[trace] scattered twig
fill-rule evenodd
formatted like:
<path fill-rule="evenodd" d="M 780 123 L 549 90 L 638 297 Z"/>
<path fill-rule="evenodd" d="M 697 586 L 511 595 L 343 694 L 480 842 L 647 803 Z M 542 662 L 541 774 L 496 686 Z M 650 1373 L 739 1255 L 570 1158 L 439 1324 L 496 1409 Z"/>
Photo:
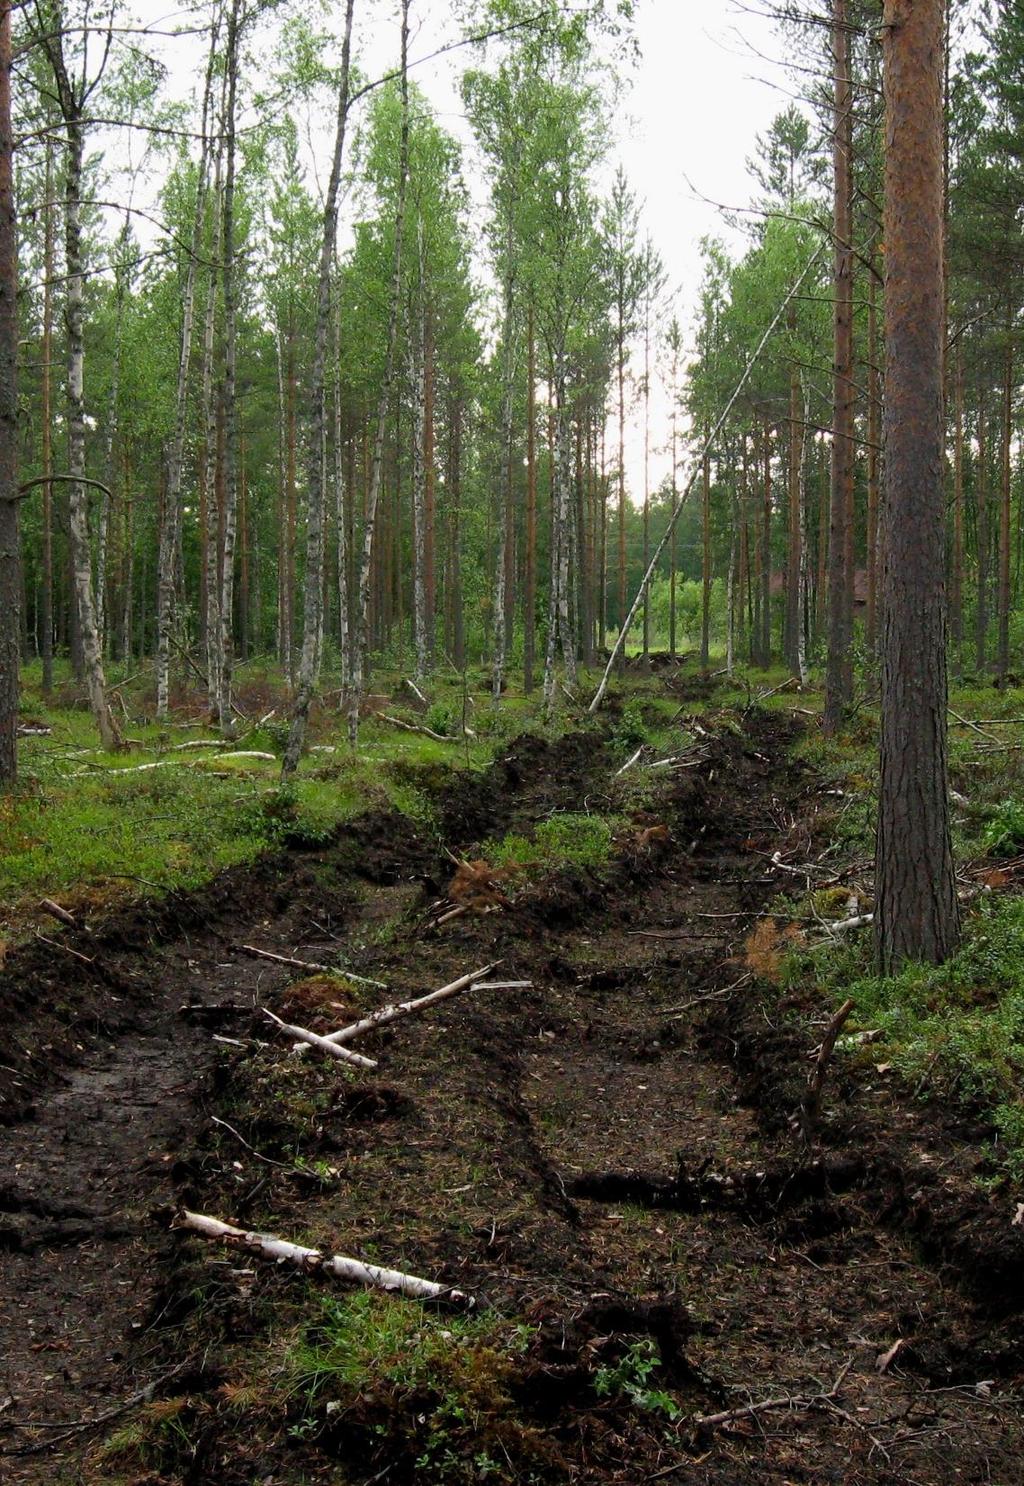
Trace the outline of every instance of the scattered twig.
<path fill-rule="evenodd" d="M 283 1163 L 267 1156 L 257 1150 L 230 1124 L 217 1116 L 211 1116 L 212 1122 L 228 1131 L 244 1147 L 257 1159 L 271 1166 L 291 1172 L 302 1170 L 290 1163 Z"/>
<path fill-rule="evenodd" d="M 94 960 L 67 945 L 49 938 L 37 930 L 34 935 L 39 941 L 51 947 L 62 951 L 88 965 L 94 964 Z"/>
<path fill-rule="evenodd" d="M 826 1028 L 814 1065 L 808 1078 L 807 1091 L 803 1102 L 801 1116 L 801 1129 L 804 1141 L 809 1143 L 820 1112 L 821 1093 L 827 1069 L 838 1035 L 854 1009 L 854 1000 L 846 1000 L 833 1015 Z"/>
<path fill-rule="evenodd" d="M 694 1428 L 699 1432 L 711 1431 L 746 1418 L 753 1417 L 765 1412 L 780 1410 L 805 1411 L 826 1407 L 835 1400 L 852 1364 L 852 1357 L 844 1367 L 830 1390 L 810 1395 L 792 1395 L 756 1402 L 710 1415 L 698 1416 L 693 1422 Z"/>
<path fill-rule="evenodd" d="M 242 951 L 255 957 L 313 972 L 334 975 L 339 973 L 330 967 L 319 963 L 305 961 L 294 957 L 286 956 L 245 944 L 241 944 L 236 947 Z"/>
<path fill-rule="evenodd" d="M 304 1273 L 335 1278 L 420 1299 L 445 1300 L 469 1306 L 475 1303 L 472 1297 L 461 1291 L 399 1271 L 381 1267 L 340 1255 L 327 1255 L 319 1250 L 294 1244 L 271 1235 L 245 1231 L 214 1218 L 182 1210 L 171 1225 L 235 1247 L 246 1249 L 278 1264 L 291 1264 Z"/>
<path fill-rule="evenodd" d="M 183 1372 L 188 1364 L 179 1362 L 174 1368 L 158 1377 L 117 1405 L 91 1418 L 74 1421 L 62 1426 L 61 1431 L 44 1441 L 7 1450 L 0 1453 L 9 1456 L 23 1456 L 45 1452 L 80 1432 L 94 1429 L 111 1421 L 143 1403 L 151 1402 L 157 1389 Z M 6 1420 L 6 1427 L 29 1428 L 53 1427 L 48 1423 L 42 1422 Z"/>

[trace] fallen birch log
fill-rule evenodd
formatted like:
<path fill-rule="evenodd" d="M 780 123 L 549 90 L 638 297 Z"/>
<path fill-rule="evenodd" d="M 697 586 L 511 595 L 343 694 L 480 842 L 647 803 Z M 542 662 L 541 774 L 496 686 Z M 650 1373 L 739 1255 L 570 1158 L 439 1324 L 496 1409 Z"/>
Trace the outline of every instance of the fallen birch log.
<path fill-rule="evenodd" d="M 405 1002 L 388 1005 L 365 1017 L 328 1035 L 324 1040 L 336 1047 L 372 1030 L 390 1023 L 402 1017 L 413 1014 L 454 995 L 478 981 L 502 962 L 493 962 L 474 972 L 464 975 L 451 983 L 422 997 Z"/>
<path fill-rule="evenodd" d="M 614 777 L 618 778 L 628 770 L 640 757 L 643 751 L 643 744 L 635 752 L 616 772 Z"/>
<path fill-rule="evenodd" d="M 351 1051 L 306 1028 L 285 1022 L 264 1006 L 263 1013 L 283 1031 L 296 1040 L 310 1044 L 340 1060 L 363 1069 L 372 1070 L 378 1066 L 377 1061 Z"/>
<path fill-rule="evenodd" d="M 243 1230 L 211 1217 L 183 1210 L 173 1220 L 172 1227 L 189 1231 L 209 1239 L 253 1252 L 265 1259 L 278 1264 L 291 1264 L 305 1273 L 327 1276 L 372 1288 L 399 1293 L 417 1299 L 446 1300 L 467 1306 L 475 1305 L 474 1299 L 464 1292 L 399 1271 L 370 1264 L 342 1255 L 327 1255 L 316 1249 L 297 1245 L 272 1235 Z"/>

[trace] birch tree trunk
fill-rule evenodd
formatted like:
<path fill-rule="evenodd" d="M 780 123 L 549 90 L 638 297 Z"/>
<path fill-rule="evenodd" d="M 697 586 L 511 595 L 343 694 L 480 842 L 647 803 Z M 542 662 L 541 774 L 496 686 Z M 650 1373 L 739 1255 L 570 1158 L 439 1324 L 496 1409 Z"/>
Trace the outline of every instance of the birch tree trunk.
<path fill-rule="evenodd" d="M 402 246 L 409 165 L 409 126 L 408 49 L 410 0 L 402 0 L 400 80 L 402 112 L 398 191 L 387 340 L 382 383 L 378 401 L 372 463 L 361 552 L 353 627 L 351 680 L 348 699 L 348 728 L 350 743 L 354 749 L 358 736 L 359 709 L 363 690 L 374 550 L 374 537 L 381 482 L 388 407 L 393 379 L 401 289 Z"/>
<path fill-rule="evenodd" d="M 319 673 L 323 636 L 323 589 L 325 505 L 324 492 L 327 411 L 326 388 L 326 362 L 331 323 L 331 275 L 337 240 L 338 198 L 349 104 L 349 73 L 354 0 L 347 0 L 335 141 L 326 200 L 319 263 L 312 384 L 312 417 L 308 463 L 307 542 L 304 599 L 304 633 L 297 692 L 282 769 L 285 776 L 295 771 L 305 740 L 309 710 Z"/>
<path fill-rule="evenodd" d="M 528 696 L 533 691 L 536 636 L 536 543 L 537 507 L 536 442 L 536 414 L 535 407 L 536 373 L 534 312 L 532 299 L 528 309 L 527 331 L 528 343 L 527 366 L 527 466 L 523 648 L 524 690 Z"/>
<path fill-rule="evenodd" d="M 125 745 L 107 699 L 93 589 L 86 487 L 76 481 L 85 475 L 84 345 L 84 286 L 80 216 L 84 136 L 79 110 L 65 73 L 60 91 L 71 106 L 65 110 L 66 144 L 65 185 L 65 261 L 67 282 L 65 299 L 69 473 L 76 478 L 69 488 L 69 533 L 72 574 L 85 678 L 91 710 L 104 750 L 117 752 Z"/>

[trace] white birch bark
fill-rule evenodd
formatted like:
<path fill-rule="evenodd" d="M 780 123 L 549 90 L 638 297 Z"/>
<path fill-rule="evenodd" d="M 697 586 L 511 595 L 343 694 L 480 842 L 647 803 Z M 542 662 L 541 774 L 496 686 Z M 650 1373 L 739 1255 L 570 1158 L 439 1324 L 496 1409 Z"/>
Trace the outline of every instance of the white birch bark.
<path fill-rule="evenodd" d="M 83 128 L 74 108 L 70 119 L 64 111 L 67 132 L 65 198 L 65 248 L 67 283 L 65 301 L 67 360 L 68 446 L 69 472 L 74 478 L 85 475 L 84 350 L 84 287 L 80 215 L 84 143 Z M 123 748 L 123 739 L 108 702 L 94 599 L 88 520 L 88 499 L 84 485 L 71 483 L 69 501 L 69 530 L 73 582 L 86 684 L 92 713 L 103 747 L 111 752 Z"/>
<path fill-rule="evenodd" d="M 288 1242 L 272 1235 L 246 1231 L 210 1217 L 185 1210 L 175 1218 L 173 1226 L 256 1253 L 261 1257 L 274 1262 L 292 1264 L 305 1273 L 324 1275 L 369 1287 L 403 1294 L 416 1299 L 444 1299 L 469 1305 L 471 1298 L 463 1292 L 398 1271 L 339 1255 L 326 1255 L 322 1251 Z"/>

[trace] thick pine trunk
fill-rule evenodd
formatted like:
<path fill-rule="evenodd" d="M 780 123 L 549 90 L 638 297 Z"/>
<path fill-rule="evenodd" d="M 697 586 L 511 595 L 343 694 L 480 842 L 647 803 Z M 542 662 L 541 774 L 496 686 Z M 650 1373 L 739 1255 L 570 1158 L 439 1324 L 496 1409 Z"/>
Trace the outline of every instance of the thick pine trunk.
<path fill-rule="evenodd" d="M 234 202 L 236 147 L 235 133 L 241 0 L 233 0 L 227 22 L 226 44 L 227 96 L 225 127 L 225 178 L 223 204 L 222 285 L 224 324 L 224 371 L 223 394 L 224 416 L 224 486 L 219 614 L 220 623 L 216 705 L 216 717 L 221 730 L 230 730 L 232 723 L 231 695 L 234 655 L 233 603 L 237 508 L 237 455 L 238 441 L 236 383 L 237 327 Z"/>
<path fill-rule="evenodd" d="M 879 819 L 876 852 L 876 943 L 880 970 L 889 974 L 907 959 L 941 963 L 954 951 L 959 939 L 959 916 L 951 842 L 946 754 L 947 726 L 943 377 L 943 0 L 886 0 L 883 32 L 886 117 L 885 224 L 886 255 L 885 506 Z"/>

